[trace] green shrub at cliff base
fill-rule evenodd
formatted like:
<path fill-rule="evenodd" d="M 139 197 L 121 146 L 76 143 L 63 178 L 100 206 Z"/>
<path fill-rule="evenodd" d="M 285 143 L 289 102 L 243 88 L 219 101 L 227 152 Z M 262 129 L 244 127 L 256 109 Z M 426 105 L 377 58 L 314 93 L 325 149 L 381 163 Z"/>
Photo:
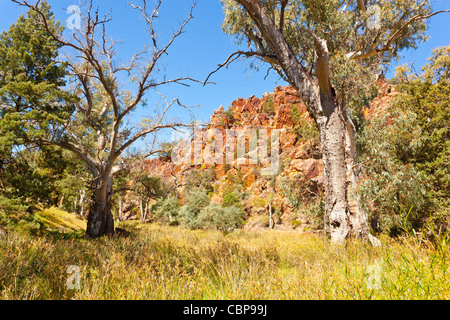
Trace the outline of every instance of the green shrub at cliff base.
<path fill-rule="evenodd" d="M 184 181 L 185 189 L 188 193 L 192 188 L 202 188 L 206 189 L 207 193 L 215 191 L 212 185 L 216 179 L 216 176 L 214 167 L 209 167 L 211 168 L 200 170 L 194 170 L 189 173 L 186 177 Z"/>
<path fill-rule="evenodd" d="M 186 190 L 185 186 L 184 197 L 184 205 L 180 209 L 179 214 L 180 224 L 185 227 L 192 229 L 196 229 L 201 227 L 198 222 L 198 217 L 201 210 L 209 204 L 210 200 L 208 189 L 201 187 L 196 187 Z"/>
<path fill-rule="evenodd" d="M 164 224 L 173 225 L 179 225 L 179 214 L 180 206 L 179 208 L 178 198 L 175 196 L 168 196 L 170 197 L 158 199 L 151 207 L 150 210 L 154 220 Z"/>
<path fill-rule="evenodd" d="M 223 207 L 219 204 L 215 202 L 211 202 L 210 204 L 201 210 L 199 214 L 197 223 L 200 228 L 204 228 L 205 227 L 215 229 L 226 232 L 228 232 L 240 227 L 242 223 L 243 219 L 243 213 L 242 209 L 233 206 L 227 207 Z"/>

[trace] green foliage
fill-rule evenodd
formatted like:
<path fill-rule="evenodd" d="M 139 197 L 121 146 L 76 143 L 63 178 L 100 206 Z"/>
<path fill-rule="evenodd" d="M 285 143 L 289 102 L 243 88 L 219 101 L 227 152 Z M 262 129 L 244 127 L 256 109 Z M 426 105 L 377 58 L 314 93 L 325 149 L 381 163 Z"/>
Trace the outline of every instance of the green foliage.
<path fill-rule="evenodd" d="M 367 124 L 360 136 L 360 147 L 363 155 L 361 159 L 366 165 L 368 176 L 361 188 L 360 192 L 367 199 L 373 217 L 382 231 L 399 232 L 406 220 L 416 231 L 423 227 L 428 220 L 439 221 L 446 229 L 450 222 L 449 202 L 450 186 L 450 170 L 448 165 L 450 158 L 450 133 L 448 125 L 450 118 L 450 85 L 446 70 L 450 49 L 447 47 L 434 50 L 428 64 L 424 67 L 422 75 L 410 75 L 407 66 L 398 69 L 394 80 L 401 93 L 392 103 L 389 110 L 383 115 Z"/>
<path fill-rule="evenodd" d="M 203 188 L 207 190 L 207 192 L 213 192 L 214 190 L 212 185 L 216 178 L 214 167 L 209 167 L 211 168 L 200 170 L 192 170 L 186 177 L 184 181 L 185 186 L 185 190 L 188 190 L 192 188 Z"/>
<path fill-rule="evenodd" d="M 306 119 L 306 115 L 301 112 L 297 105 L 293 104 L 291 106 L 291 117 L 293 124 L 292 130 L 297 136 L 297 140 L 301 139 L 303 141 L 307 141 L 311 140 L 318 141 L 320 140 L 320 134 L 316 124 L 311 122 Z"/>
<path fill-rule="evenodd" d="M 237 228 L 242 224 L 243 216 L 243 211 L 239 208 L 232 206 L 224 207 L 219 204 L 215 202 L 211 202 L 211 203 L 200 211 L 198 218 L 198 227 L 204 227 L 211 228 L 226 232 L 232 231 Z"/>
<path fill-rule="evenodd" d="M 60 44 L 44 31 L 37 27 L 38 14 L 31 10 L 21 16 L 9 29 L 0 34 L 0 179 L 1 193 L 10 198 L 22 202 L 38 202 L 44 204 L 55 204 L 62 195 L 66 205 L 73 200 L 66 197 L 69 184 L 77 180 L 72 178 L 70 183 L 66 177 L 79 162 L 66 157 L 61 150 L 43 144 L 42 140 L 48 136 L 61 137 L 65 134 L 64 123 L 73 115 L 74 103 L 77 99 L 60 88 L 65 87 L 66 64 L 58 62 Z M 59 35 L 63 29 L 55 19 L 46 1 L 41 1 L 40 8 L 49 21 L 48 28 Z M 72 190 L 81 189 L 80 183 L 75 185 Z M 32 148 L 39 145 L 39 151 Z"/>
<path fill-rule="evenodd" d="M 18 145 L 28 142 L 38 143 L 44 138 L 50 136 L 61 137 L 65 135 L 64 123 L 71 117 L 74 110 L 74 103 L 77 99 L 61 89 L 65 85 L 66 65 L 57 61 L 60 44 L 44 31 L 36 27 L 36 20 L 41 18 L 31 9 L 6 31 L 0 35 L 0 105 L 0 133 L 9 132 L 14 133 L 13 140 L 14 144 Z M 59 35 L 62 31 L 62 26 L 56 22 L 48 4 L 44 1 L 39 5 L 49 22 L 49 29 Z"/>
<path fill-rule="evenodd" d="M 164 142 L 163 144 L 162 142 L 160 147 L 162 151 L 159 155 L 163 161 L 170 162 L 172 157 L 172 152 L 173 148 L 177 145 L 178 142 Z"/>
<path fill-rule="evenodd" d="M 25 212 L 29 206 L 24 203 L 19 199 L 15 198 L 10 198 L 3 196 L 5 195 L 0 194 L 0 224 L 6 225 L 7 224 L 7 220 L 11 218 L 13 214 Z"/>
<path fill-rule="evenodd" d="M 256 199 L 253 204 L 254 207 L 259 208 L 266 208 L 268 203 L 267 202 L 265 199 Z"/>
<path fill-rule="evenodd" d="M 303 174 L 297 174 L 292 177 L 286 176 L 281 176 L 277 181 L 277 187 L 279 191 L 289 202 L 293 207 L 297 209 L 297 214 L 306 216 L 314 228 L 322 228 L 324 224 L 325 201 L 324 196 L 324 190 L 318 186 L 317 182 L 313 180 L 307 180 Z"/>
<path fill-rule="evenodd" d="M 445 46 L 443 47 L 438 47 L 432 51 L 432 56 L 428 60 L 429 62 L 423 68 L 424 74 L 424 78 L 430 80 L 434 83 L 437 83 L 443 81 L 450 81 L 450 46 Z"/>
<path fill-rule="evenodd" d="M 304 204 L 304 206 L 300 207 L 297 212 L 297 215 L 302 215 L 306 216 L 314 229 L 322 229 L 324 225 L 325 200 L 323 192 Z"/>
<path fill-rule="evenodd" d="M 168 197 L 159 199 L 154 203 L 150 209 L 150 211 L 153 215 L 154 220 L 160 222 L 164 224 L 173 225 L 179 225 L 179 214 L 180 206 L 179 208 L 178 198 L 174 196 L 170 196 Z"/>
<path fill-rule="evenodd" d="M 239 204 L 241 200 L 236 196 L 234 192 L 230 191 L 232 192 L 225 193 L 223 196 L 222 206 L 225 207 L 230 207 L 235 206 Z"/>
<path fill-rule="evenodd" d="M 221 120 L 221 126 L 224 127 L 230 127 L 235 121 L 234 114 L 232 109 L 231 106 L 227 109 L 229 110 L 224 111 L 223 116 Z"/>
<path fill-rule="evenodd" d="M 242 171 L 239 167 L 236 171 L 228 171 L 227 174 L 227 181 L 229 181 L 232 186 L 235 187 L 241 186 L 244 187 L 245 185 L 245 180 L 244 180 Z"/>
<path fill-rule="evenodd" d="M 33 209 L 28 205 L 21 200 L 16 198 L 8 198 L 0 194 L 0 226 L 6 226 L 9 228 L 14 228 L 22 232 L 30 234 L 38 234 L 42 227 L 42 223 L 40 221 L 33 213 Z"/>
<path fill-rule="evenodd" d="M 240 199 L 235 195 L 231 189 L 228 189 L 225 194 L 223 200 L 222 205 L 214 202 L 210 202 L 210 193 L 203 187 L 194 187 L 185 191 L 184 205 L 180 209 L 178 215 L 180 223 L 183 226 L 191 229 L 214 228 L 223 231 L 229 231 L 241 225 L 243 217 L 243 212 L 241 208 L 239 208 Z"/>
<path fill-rule="evenodd" d="M 360 134 L 361 152 L 361 161 L 365 163 L 367 177 L 358 189 L 367 210 L 371 213 L 372 227 L 377 231 L 382 231 L 394 234 L 399 231 L 409 209 L 413 207 L 413 212 L 409 217 L 417 227 L 427 209 L 426 194 L 426 178 L 420 171 L 408 162 L 408 154 L 420 141 L 421 130 L 416 121 L 416 116 L 412 111 L 391 108 L 388 115 L 382 116 L 370 122 Z M 376 212 L 372 212 L 371 206 L 376 206 Z"/>
<path fill-rule="evenodd" d="M 179 212 L 180 222 L 181 225 L 188 228 L 193 229 L 202 228 L 198 221 L 198 217 L 201 210 L 209 204 L 210 198 L 208 192 L 205 188 L 199 187 L 188 189 L 185 193 L 184 204 L 181 208 Z"/>
<path fill-rule="evenodd" d="M 227 181 L 230 182 L 226 186 L 223 192 L 222 199 L 223 197 L 222 206 L 227 207 L 235 206 L 240 208 L 240 202 L 244 200 L 249 196 L 245 188 L 245 181 L 243 177 L 243 174 L 240 168 L 236 170 L 231 170 L 227 172 Z"/>
<path fill-rule="evenodd" d="M 263 108 L 264 112 L 268 114 L 269 115 L 275 115 L 275 109 L 274 102 L 272 96 L 269 96 L 268 100 L 264 103 Z"/>
<path fill-rule="evenodd" d="M 316 181 L 306 179 L 304 175 L 299 173 L 291 177 L 286 175 L 287 176 L 281 176 L 277 181 L 277 188 L 282 195 L 287 198 L 291 205 L 298 209 L 299 208 L 307 203 L 320 194 L 322 190 L 320 190 Z"/>
<path fill-rule="evenodd" d="M 160 176 L 148 174 L 143 171 L 137 174 L 136 178 L 134 191 L 141 197 L 145 199 L 152 199 L 164 197 L 170 193 L 173 187 L 173 185 L 163 180 Z"/>

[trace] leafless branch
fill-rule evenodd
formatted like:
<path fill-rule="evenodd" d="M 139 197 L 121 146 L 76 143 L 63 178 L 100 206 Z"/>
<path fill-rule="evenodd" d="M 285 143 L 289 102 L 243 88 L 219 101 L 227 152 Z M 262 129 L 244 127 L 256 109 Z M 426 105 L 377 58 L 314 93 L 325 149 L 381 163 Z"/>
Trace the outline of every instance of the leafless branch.
<path fill-rule="evenodd" d="M 278 65 L 279 63 L 277 59 L 274 55 L 265 55 L 259 52 L 251 51 L 237 51 L 228 56 L 224 63 L 218 65 L 218 67 L 208 75 L 206 79 L 203 84 L 206 85 L 211 76 L 217 72 L 224 67 L 228 68 L 229 65 L 233 62 L 237 60 L 242 56 L 245 56 L 246 58 L 253 57 L 257 57 L 269 63 L 273 66 L 274 65 Z"/>

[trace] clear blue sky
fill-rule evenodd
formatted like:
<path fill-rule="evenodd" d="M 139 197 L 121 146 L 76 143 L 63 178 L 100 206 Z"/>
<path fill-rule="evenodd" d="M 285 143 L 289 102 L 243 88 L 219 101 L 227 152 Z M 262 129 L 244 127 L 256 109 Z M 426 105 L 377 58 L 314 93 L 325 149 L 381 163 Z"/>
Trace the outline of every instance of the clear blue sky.
<path fill-rule="evenodd" d="M 198 4 L 194 11 L 194 18 L 187 26 L 186 33 L 181 36 L 170 50 L 166 60 L 168 77 L 188 76 L 202 80 L 233 52 L 237 49 L 232 38 L 222 33 L 221 26 L 223 15 L 219 0 L 198 0 Z M 240 97 L 246 98 L 252 95 L 261 96 L 265 92 L 271 92 L 278 84 L 285 85 L 274 73 L 265 79 L 267 67 L 263 66 L 259 72 L 248 68 L 249 62 L 235 62 L 229 69 L 223 69 L 214 75 L 211 80 L 217 84 L 205 86 L 194 84 L 189 88 L 185 88 L 178 86 L 167 86 L 164 91 L 169 99 L 179 97 L 186 105 L 202 105 L 194 110 L 196 116 L 199 120 L 208 121 L 213 111 L 221 105 L 228 107 L 232 101 Z M 139 13 L 131 8 L 128 4 L 129 0 L 103 0 L 95 2 L 100 6 L 100 12 L 106 13 L 111 7 L 113 19 L 108 27 L 109 33 L 113 38 L 122 40 L 124 44 L 118 47 L 118 53 L 124 61 L 141 48 L 148 38 L 145 32 L 145 24 Z M 410 63 L 414 61 L 417 68 L 425 64 L 433 48 L 450 44 L 450 14 L 445 13 L 434 17 L 430 21 L 429 34 L 431 38 L 427 43 L 422 43 L 418 50 L 404 51 L 404 57 L 396 64 Z M 160 21 L 157 26 L 162 40 L 172 33 L 187 14 L 191 0 L 166 0 L 160 12 Z M 6 30 L 18 17 L 24 10 L 8 0 L 0 0 L 0 30 Z M 71 5 L 77 5 L 80 0 L 48 0 L 58 19 L 64 23 L 69 16 L 64 9 Z M 450 9 L 450 0 L 433 0 L 434 10 Z M 177 116 L 184 117 L 184 110 L 177 108 L 172 112 L 171 117 Z M 155 0 L 149 0 L 150 4 Z M 150 97 L 149 103 L 153 102 Z"/>

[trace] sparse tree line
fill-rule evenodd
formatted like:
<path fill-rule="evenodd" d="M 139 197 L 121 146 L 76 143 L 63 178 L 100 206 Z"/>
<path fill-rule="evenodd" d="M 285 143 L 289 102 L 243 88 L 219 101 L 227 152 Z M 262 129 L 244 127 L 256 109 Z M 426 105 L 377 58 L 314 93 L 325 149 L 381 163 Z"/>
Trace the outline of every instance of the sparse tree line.
<path fill-rule="evenodd" d="M 438 48 L 420 74 L 415 74 L 406 67 L 400 68 L 392 82 L 400 93 L 391 102 L 391 108 L 375 120 L 364 120 L 363 110 L 377 94 L 376 76 L 382 67 L 397 57 L 402 49 L 413 48 L 426 38 L 426 20 L 441 12 L 433 12 L 429 1 L 364 1 L 342 0 L 320 1 L 298 0 L 263 1 L 257 0 L 224 0 L 224 32 L 234 36 L 244 49 L 234 53 L 207 78 L 239 58 L 253 59 L 253 63 L 264 63 L 295 88 L 315 122 L 317 131 L 303 131 L 294 126 L 297 133 L 319 141 L 325 166 L 324 196 L 320 201 L 310 194 L 295 194 L 295 189 L 287 188 L 286 197 L 302 199 L 313 205 L 311 210 L 333 242 L 342 242 L 349 237 L 368 239 L 376 246 L 377 241 L 370 233 L 384 232 L 392 234 L 419 229 L 425 226 L 448 229 L 450 216 L 448 198 L 450 193 L 449 170 L 449 92 L 450 48 Z M 33 222 L 31 204 L 56 205 L 85 216 L 88 221 L 86 235 L 93 238 L 114 233 L 114 212 L 121 214 L 122 194 L 133 191 L 142 221 L 152 220 L 194 228 L 211 227 L 226 231 L 239 227 L 246 217 L 240 205 L 245 196 L 238 182 L 224 192 L 222 204 L 211 202 L 212 180 L 190 178 L 182 194 L 178 194 L 171 183 L 133 167 L 128 150 L 138 141 L 163 131 L 190 125 L 166 121 L 165 115 L 171 107 L 185 107 L 180 100 L 163 97 L 164 105 L 155 108 L 150 116 L 134 126 L 127 124 L 131 113 L 146 104 L 146 95 L 167 84 L 187 85 L 204 82 L 188 77 L 168 78 L 158 73 L 160 61 L 184 30 L 193 16 L 194 1 L 188 16 L 166 43 L 161 43 L 154 28 L 163 0 L 157 1 L 153 8 L 144 0 L 131 6 L 144 18 L 147 27 L 148 46 L 123 64 L 118 63 L 115 42 L 108 37 L 107 25 L 111 18 L 109 13 L 102 17 L 91 1 L 87 1 L 83 16 L 83 29 L 75 31 L 68 40 L 63 35 L 63 26 L 57 21 L 46 1 L 11 0 L 29 10 L 0 35 L 0 223 Z M 369 28 L 369 5 L 380 5 L 382 18 L 377 28 Z M 121 78 L 132 79 L 133 88 L 124 89 Z M 167 155 L 167 151 L 156 147 L 147 154 Z M 298 201 L 298 211 L 305 211 L 303 201 Z M 299 178 L 297 188 L 306 187 Z M 285 181 L 286 186 L 295 186 L 295 182 Z"/>

